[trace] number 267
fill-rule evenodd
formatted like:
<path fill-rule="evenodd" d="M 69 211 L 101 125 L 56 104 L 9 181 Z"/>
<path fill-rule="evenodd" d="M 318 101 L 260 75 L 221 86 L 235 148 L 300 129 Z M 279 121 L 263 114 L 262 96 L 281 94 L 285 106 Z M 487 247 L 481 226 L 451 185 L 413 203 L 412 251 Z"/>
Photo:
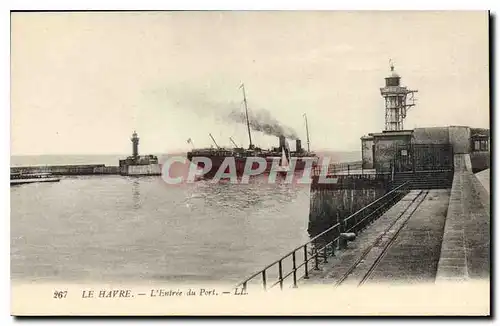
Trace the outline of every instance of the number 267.
<path fill-rule="evenodd" d="M 53 298 L 55 299 L 59 299 L 66 298 L 67 292 L 68 291 L 55 291 L 54 294 Z"/>

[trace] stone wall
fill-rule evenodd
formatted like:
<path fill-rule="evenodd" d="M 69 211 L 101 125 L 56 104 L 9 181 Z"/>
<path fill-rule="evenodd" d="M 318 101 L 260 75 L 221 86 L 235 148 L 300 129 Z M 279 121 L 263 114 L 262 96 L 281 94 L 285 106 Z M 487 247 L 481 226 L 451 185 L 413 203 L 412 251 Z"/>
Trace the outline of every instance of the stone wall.
<path fill-rule="evenodd" d="M 472 168 L 472 172 L 476 173 L 484 170 L 490 168 L 490 152 L 471 152 L 470 156 Z"/>
<path fill-rule="evenodd" d="M 446 220 L 440 258 L 437 271 L 436 282 L 453 281 L 465 281 L 471 279 L 488 279 L 490 268 L 490 208 L 488 194 L 477 178 L 472 172 L 467 154 L 456 154 L 455 159 L 455 171 Z"/>
<path fill-rule="evenodd" d="M 469 127 L 459 126 L 449 126 L 449 143 L 452 144 L 454 153 L 457 154 L 461 154 L 470 153 L 471 147 L 471 135 Z"/>
<path fill-rule="evenodd" d="M 310 200 L 309 227 L 309 233 L 313 236 L 317 235 L 338 222 L 340 218 L 346 218 L 358 210 L 372 202 L 386 193 L 385 188 L 368 188 L 364 189 L 338 189 L 334 190 L 328 189 L 315 190 L 311 191 Z"/>
<path fill-rule="evenodd" d="M 147 165 L 131 165 L 127 166 L 127 170 L 126 174 L 131 176 L 148 175 L 161 175 L 161 169 L 159 164 L 151 164 Z"/>
<path fill-rule="evenodd" d="M 362 168 L 365 169 L 373 169 L 374 165 L 373 158 L 373 146 L 374 142 L 372 137 L 361 138 L 362 144 Z"/>
<path fill-rule="evenodd" d="M 103 164 L 97 164 L 93 165 L 91 164 L 89 165 L 55 165 L 51 166 L 15 167 L 11 167 L 11 173 L 50 173 L 56 175 L 88 175 L 111 174 L 119 174 L 119 168 L 116 166 L 106 166 Z"/>
<path fill-rule="evenodd" d="M 413 134 L 413 143 L 418 144 L 449 144 L 449 131 L 447 127 L 430 127 L 428 128 L 415 128 Z"/>

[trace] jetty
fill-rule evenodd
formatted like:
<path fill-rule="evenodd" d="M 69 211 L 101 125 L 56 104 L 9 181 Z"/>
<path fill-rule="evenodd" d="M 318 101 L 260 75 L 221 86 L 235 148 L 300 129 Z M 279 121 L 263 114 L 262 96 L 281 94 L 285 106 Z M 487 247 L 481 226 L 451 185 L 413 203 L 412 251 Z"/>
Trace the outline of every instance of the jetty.
<path fill-rule="evenodd" d="M 16 173 L 30 174 L 41 173 L 49 173 L 53 175 L 64 176 L 87 175 L 92 175 L 119 174 L 119 166 L 107 166 L 104 164 L 83 164 L 81 165 L 53 165 L 27 166 L 11 167 L 11 174 Z"/>
<path fill-rule="evenodd" d="M 161 175 L 161 168 L 158 162 L 158 158 L 154 155 L 139 155 L 139 138 L 135 130 L 131 137 L 132 147 L 132 155 L 118 162 L 119 166 L 107 166 L 104 164 L 90 164 L 68 165 L 48 165 L 11 167 L 11 175 L 22 174 L 50 174 L 56 176 L 76 176 L 99 175 L 113 175 L 136 176 L 157 176 Z"/>

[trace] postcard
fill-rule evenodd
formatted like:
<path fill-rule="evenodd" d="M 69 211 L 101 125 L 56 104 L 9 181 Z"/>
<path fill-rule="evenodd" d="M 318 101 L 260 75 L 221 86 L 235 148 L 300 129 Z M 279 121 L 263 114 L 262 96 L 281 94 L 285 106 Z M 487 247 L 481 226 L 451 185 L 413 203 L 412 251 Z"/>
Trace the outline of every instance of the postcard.
<path fill-rule="evenodd" d="M 288 316 L 490 316 L 491 261 L 490 150 L 489 11 L 12 11 L 11 16 L 11 121 L 10 212 L 11 315 L 18 316 L 212 316 Z"/>

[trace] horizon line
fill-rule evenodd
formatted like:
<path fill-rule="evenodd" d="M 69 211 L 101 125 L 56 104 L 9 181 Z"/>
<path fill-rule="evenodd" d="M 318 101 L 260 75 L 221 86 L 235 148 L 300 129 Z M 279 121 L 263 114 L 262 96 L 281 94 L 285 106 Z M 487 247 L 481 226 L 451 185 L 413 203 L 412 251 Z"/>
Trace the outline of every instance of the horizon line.
<path fill-rule="evenodd" d="M 70 156 L 80 156 L 78 155 L 85 156 L 114 156 L 123 155 L 124 157 L 131 156 L 131 153 L 34 153 L 20 154 L 21 153 L 12 154 L 11 152 L 10 157 L 23 156 L 59 156 L 63 155 Z M 178 150 L 166 151 L 160 152 L 162 151 L 152 151 L 147 154 L 139 154 L 142 155 L 158 154 L 181 153 L 187 153 L 193 149 L 180 149 Z M 311 152 L 326 152 L 324 151 L 333 152 L 357 152 L 361 153 L 361 150 L 350 150 L 344 149 L 346 150 L 324 148 L 322 149 L 316 149 Z"/>

